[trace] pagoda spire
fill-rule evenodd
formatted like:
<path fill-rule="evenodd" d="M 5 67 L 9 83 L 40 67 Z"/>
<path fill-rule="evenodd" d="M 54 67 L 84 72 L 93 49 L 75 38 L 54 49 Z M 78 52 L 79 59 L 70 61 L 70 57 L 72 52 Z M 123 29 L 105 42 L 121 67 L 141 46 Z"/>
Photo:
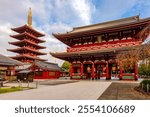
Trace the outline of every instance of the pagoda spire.
<path fill-rule="evenodd" d="M 31 8 L 29 8 L 28 15 L 28 26 L 30 26 L 31 28 L 32 24 L 32 12 Z"/>

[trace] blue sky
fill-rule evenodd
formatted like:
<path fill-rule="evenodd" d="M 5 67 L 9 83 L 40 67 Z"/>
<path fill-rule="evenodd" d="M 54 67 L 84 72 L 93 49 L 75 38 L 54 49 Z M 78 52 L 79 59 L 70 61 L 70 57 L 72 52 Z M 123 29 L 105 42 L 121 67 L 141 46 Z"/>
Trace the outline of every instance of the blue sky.
<path fill-rule="evenodd" d="M 50 34 L 53 32 L 55 33 L 60 32 L 64 32 L 69 31 L 74 27 L 88 25 L 118 19 L 132 16 L 140 14 L 140 18 L 150 17 L 150 0 L 0 0 L 0 40 L 1 44 L 0 48 L 1 50 L 1 54 L 11 56 L 16 54 L 9 52 L 6 51 L 6 49 L 11 48 L 17 48 L 14 46 L 12 46 L 7 43 L 11 41 L 16 41 L 16 40 L 9 37 L 10 34 L 14 34 L 10 29 L 10 28 L 19 26 L 23 25 L 27 23 L 27 14 L 29 7 L 31 7 L 33 12 L 33 27 L 37 29 L 46 34 L 46 36 L 42 38 L 46 40 L 47 41 L 43 45 L 47 47 L 46 49 L 41 51 L 47 52 L 48 54 L 47 56 L 43 56 L 43 58 L 49 59 L 50 62 L 54 62 L 54 58 L 49 55 L 50 51 L 54 52 L 58 52 L 65 51 L 66 49 L 66 45 L 65 45 L 56 39 Z M 62 62 L 61 60 L 57 60 L 57 61 L 60 65 Z"/>

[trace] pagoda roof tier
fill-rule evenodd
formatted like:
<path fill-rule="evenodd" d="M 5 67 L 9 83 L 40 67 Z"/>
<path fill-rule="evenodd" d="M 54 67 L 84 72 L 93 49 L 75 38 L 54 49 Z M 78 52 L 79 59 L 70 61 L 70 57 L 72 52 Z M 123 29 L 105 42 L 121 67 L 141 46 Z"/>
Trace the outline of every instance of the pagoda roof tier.
<path fill-rule="evenodd" d="M 26 39 L 23 40 L 14 42 L 9 42 L 9 44 L 10 44 L 21 47 L 25 46 L 25 42 L 26 43 L 35 47 L 39 49 L 45 49 L 47 47 L 41 46 L 33 42 Z"/>
<path fill-rule="evenodd" d="M 20 47 L 22 48 L 12 49 L 6 49 L 9 51 L 17 53 L 22 53 L 23 51 L 27 51 L 33 53 L 35 53 L 37 55 L 46 55 L 46 53 L 37 51 L 37 50 L 32 49 L 28 47 Z"/>
<path fill-rule="evenodd" d="M 57 38 L 57 39 L 70 46 L 69 40 L 74 38 L 78 38 L 86 36 L 96 35 L 100 35 L 106 33 L 117 31 L 126 30 L 133 28 L 137 28 L 139 25 L 139 27 L 142 26 L 147 26 L 150 22 L 150 17 L 148 18 L 140 19 L 139 16 L 132 16 L 134 17 L 130 17 L 122 19 L 106 22 L 92 25 L 91 25 L 80 27 L 73 28 L 73 30 L 69 32 L 65 33 L 53 33 L 53 36 Z"/>
<path fill-rule="evenodd" d="M 120 52 L 125 51 L 133 50 L 137 48 L 138 47 L 140 46 L 124 46 L 124 47 L 108 48 L 96 50 L 87 51 L 73 52 L 63 52 L 57 53 L 59 52 L 55 53 L 51 52 L 49 53 L 54 57 L 64 60 L 70 61 L 72 59 L 77 59 L 81 60 L 81 58 L 84 59 L 86 58 L 87 59 L 91 58 L 91 56 L 95 58 L 97 57 L 99 58 L 106 59 L 106 56 L 111 56 L 111 58 L 112 58 Z"/>
<path fill-rule="evenodd" d="M 20 33 L 28 32 L 33 34 L 34 36 L 39 37 L 46 36 L 42 33 L 41 33 L 38 31 L 34 29 L 30 26 L 29 26 L 26 24 L 20 27 L 14 28 L 10 28 L 14 31 Z"/>
<path fill-rule="evenodd" d="M 32 35 L 27 32 L 23 32 L 23 33 L 15 35 L 9 35 L 12 37 L 18 40 L 29 39 L 30 38 L 38 42 L 38 43 L 42 43 L 46 41 L 44 40 L 42 40 Z"/>
<path fill-rule="evenodd" d="M 11 57 L 11 58 L 19 60 L 24 59 L 24 58 L 34 60 L 47 61 L 46 59 L 42 59 L 38 57 L 32 56 L 26 54 L 23 54 L 19 55 Z"/>

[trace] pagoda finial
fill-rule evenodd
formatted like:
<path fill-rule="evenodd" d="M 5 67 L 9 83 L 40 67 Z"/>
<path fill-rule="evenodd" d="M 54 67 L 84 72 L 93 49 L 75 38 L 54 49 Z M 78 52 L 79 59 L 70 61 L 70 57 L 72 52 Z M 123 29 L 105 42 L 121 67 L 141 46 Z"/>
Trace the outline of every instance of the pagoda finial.
<path fill-rule="evenodd" d="M 28 15 L 28 26 L 30 26 L 31 28 L 32 24 L 32 13 L 31 8 L 29 8 Z"/>

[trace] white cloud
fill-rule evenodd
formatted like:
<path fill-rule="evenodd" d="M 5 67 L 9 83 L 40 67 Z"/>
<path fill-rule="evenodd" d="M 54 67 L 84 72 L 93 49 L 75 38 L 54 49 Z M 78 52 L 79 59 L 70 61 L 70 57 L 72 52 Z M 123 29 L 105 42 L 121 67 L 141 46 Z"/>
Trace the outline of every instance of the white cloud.
<path fill-rule="evenodd" d="M 94 8 L 92 4 L 90 4 L 88 0 L 74 0 L 72 3 L 73 8 L 74 8 L 81 19 L 84 23 L 85 25 L 90 24 L 91 24 L 91 17 L 93 9 Z"/>
<path fill-rule="evenodd" d="M 45 24 L 43 23 L 48 22 L 51 15 L 52 9 L 53 11 L 51 4 L 47 4 L 46 0 L 37 0 L 39 1 L 35 0 L 23 0 L 23 5 L 25 9 L 29 9 L 27 8 L 31 7 L 33 14 L 33 18 L 35 19 L 34 23 L 36 24 L 37 23 Z"/>
<path fill-rule="evenodd" d="M 7 0 L 0 0 L 0 24 L 11 23 L 12 27 L 14 24 L 14 26 L 18 26 L 26 22 L 27 18 L 26 19 L 27 12 L 28 8 L 27 10 L 23 3 L 23 1 L 19 0 L 15 0 L 11 1 Z"/>
<path fill-rule="evenodd" d="M 52 14 L 53 14 L 53 17 L 54 15 L 56 21 L 58 22 L 58 21 L 66 23 L 72 26 L 76 26 L 90 24 L 91 22 L 91 16 L 94 10 L 94 6 L 91 1 L 92 0 L 55 0 L 54 2 L 54 6 L 53 8 L 55 9 Z"/>
<path fill-rule="evenodd" d="M 4 35 L 8 35 L 12 33 L 11 29 L 10 31 L 11 25 L 10 23 L 5 23 L 7 24 L 1 24 L 0 26 L 0 30 L 1 36 Z"/>
<path fill-rule="evenodd" d="M 53 33 L 51 32 L 56 33 L 66 33 L 64 32 L 72 30 L 72 27 L 68 25 L 64 24 L 60 22 L 56 22 L 58 23 L 48 24 L 46 24 L 41 27 L 41 30 L 42 28 L 45 32 L 49 33 Z"/>
<path fill-rule="evenodd" d="M 12 53 L 8 54 L 10 53 L 6 50 L 14 47 L 10 45 L 7 43 L 12 41 L 9 35 L 13 33 L 12 32 L 10 29 L 12 25 L 9 23 L 5 23 L 7 24 L 1 24 L 0 27 L 0 46 L 1 44 L 0 48 L 1 54 L 3 54 L 7 56 L 8 55 L 15 55 Z"/>

